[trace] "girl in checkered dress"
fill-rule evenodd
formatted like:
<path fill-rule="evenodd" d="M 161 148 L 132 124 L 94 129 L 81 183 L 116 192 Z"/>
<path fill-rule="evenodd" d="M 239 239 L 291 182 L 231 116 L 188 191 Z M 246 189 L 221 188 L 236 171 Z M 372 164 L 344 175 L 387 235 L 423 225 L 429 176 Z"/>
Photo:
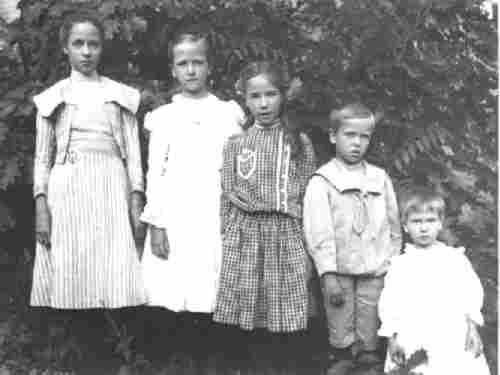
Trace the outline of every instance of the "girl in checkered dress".
<path fill-rule="evenodd" d="M 248 65 L 241 73 L 239 84 L 249 110 L 251 125 L 245 133 L 234 136 L 225 144 L 223 155 L 222 184 L 223 188 L 222 207 L 223 256 L 220 280 L 214 316 L 214 321 L 238 326 L 245 330 L 264 328 L 271 332 L 292 332 L 306 329 L 308 313 L 307 270 L 307 258 L 301 229 L 302 199 L 307 182 L 315 169 L 315 159 L 312 145 L 307 136 L 293 127 L 284 114 L 287 86 L 285 74 L 271 62 L 256 62 Z"/>

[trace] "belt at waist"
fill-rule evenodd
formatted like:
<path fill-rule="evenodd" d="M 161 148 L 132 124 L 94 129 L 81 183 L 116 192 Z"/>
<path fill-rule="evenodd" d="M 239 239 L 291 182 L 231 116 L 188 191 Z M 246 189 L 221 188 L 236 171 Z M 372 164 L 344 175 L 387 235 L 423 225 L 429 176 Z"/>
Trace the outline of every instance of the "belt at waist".
<path fill-rule="evenodd" d="M 118 146 L 115 142 L 108 139 L 103 140 L 81 141 L 71 141 L 68 147 L 67 160 L 72 163 L 76 162 L 79 154 L 94 153 L 107 154 L 105 155 L 120 157 L 120 151 Z"/>

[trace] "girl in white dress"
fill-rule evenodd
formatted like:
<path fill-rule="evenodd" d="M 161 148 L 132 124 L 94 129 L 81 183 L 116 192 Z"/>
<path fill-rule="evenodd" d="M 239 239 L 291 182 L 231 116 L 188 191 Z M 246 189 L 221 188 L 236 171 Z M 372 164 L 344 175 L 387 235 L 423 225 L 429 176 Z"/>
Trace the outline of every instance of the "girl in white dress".
<path fill-rule="evenodd" d="M 481 310 L 483 299 L 483 290 L 479 279 L 464 253 L 464 248 L 453 248 L 437 240 L 442 227 L 445 206 L 443 198 L 428 188 L 415 188 L 401 201 L 402 221 L 405 230 L 412 242 L 407 244 L 402 255 L 393 258 L 385 280 L 385 285 L 379 303 L 379 311 L 382 324 L 379 335 L 389 337 L 388 352 L 385 369 L 387 373 L 407 364 L 407 360 L 416 352 L 423 348 L 427 357 L 427 363 L 420 364 L 411 371 L 427 375 L 486 375 L 490 373 L 483 353 L 483 349 L 477 326 L 484 324 Z"/>
<path fill-rule="evenodd" d="M 195 316 L 209 322 L 214 308 L 222 253 L 220 216 L 219 211 L 221 190 L 220 173 L 223 145 L 230 136 L 239 132 L 244 121 L 244 113 L 237 103 L 222 101 L 208 91 L 207 80 L 210 70 L 209 42 L 206 35 L 194 29 L 180 32 L 171 44 L 172 72 L 178 83 L 182 92 L 173 96 L 171 103 L 162 106 L 147 114 L 144 127 L 150 131 L 149 156 L 146 193 L 147 203 L 141 219 L 149 225 L 143 262 L 143 273 L 150 306 L 158 306 L 176 312 L 202 313 Z M 188 340 L 186 333 L 177 333 L 177 339 L 171 337 L 167 340 L 179 347 L 179 340 Z M 173 325 L 192 326 L 190 321 Z M 190 320 L 193 314 L 182 314 Z"/>

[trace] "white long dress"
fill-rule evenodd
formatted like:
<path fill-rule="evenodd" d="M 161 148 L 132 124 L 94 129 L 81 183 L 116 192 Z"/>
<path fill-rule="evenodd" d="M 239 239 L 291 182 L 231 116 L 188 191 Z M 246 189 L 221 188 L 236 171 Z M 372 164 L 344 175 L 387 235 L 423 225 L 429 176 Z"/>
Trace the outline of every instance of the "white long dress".
<path fill-rule="evenodd" d="M 438 242 L 429 249 L 421 249 L 410 244 L 406 245 L 405 254 L 396 257 L 391 260 L 391 266 L 385 278 L 385 286 L 379 301 L 379 312 L 382 325 L 378 333 L 382 336 L 391 336 L 396 332 L 398 341 L 403 346 L 407 358 L 417 350 L 423 349 L 427 352 L 428 362 L 413 371 L 427 375 L 441 375 L 445 374 L 462 375 L 486 375 L 490 374 L 484 355 L 475 358 L 472 353 L 465 350 L 467 326 L 466 319 L 467 315 L 478 324 L 483 324 L 483 318 L 480 310 L 483 302 L 483 290 L 479 279 L 464 253 L 464 248 L 454 248 Z M 386 371 L 393 369 L 396 365 L 387 357 Z"/>
<path fill-rule="evenodd" d="M 173 102 L 159 108 L 148 114 L 145 120 L 145 127 L 150 130 L 149 163 L 147 177 L 147 203 L 141 221 L 166 229 L 170 245 L 170 253 L 167 260 L 163 260 L 152 254 L 148 234 L 142 263 L 143 273 L 150 305 L 165 307 L 174 311 L 213 312 L 218 284 L 222 251 L 220 229 L 220 203 L 221 188 L 220 173 L 223 145 L 230 136 L 241 131 L 244 115 L 240 107 L 234 101 L 225 102 L 211 94 L 201 99 L 192 99 L 179 95 L 173 96 Z"/>

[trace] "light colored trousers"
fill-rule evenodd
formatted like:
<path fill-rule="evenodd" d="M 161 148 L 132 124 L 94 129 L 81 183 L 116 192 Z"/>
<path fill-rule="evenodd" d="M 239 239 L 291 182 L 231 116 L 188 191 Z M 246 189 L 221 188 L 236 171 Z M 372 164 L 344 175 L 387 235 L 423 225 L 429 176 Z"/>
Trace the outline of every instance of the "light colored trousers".
<path fill-rule="evenodd" d="M 322 286 L 322 291 L 329 332 L 329 341 L 331 346 L 337 348 L 345 348 L 357 342 L 361 345 L 361 350 L 372 351 L 376 349 L 378 340 L 377 332 L 379 324 L 377 305 L 384 283 L 384 277 L 373 277 L 349 275 L 337 275 L 337 279 L 342 287 L 345 303 L 341 306 L 333 306 L 330 302 L 329 296 L 335 291 L 330 291 L 324 286 Z"/>

